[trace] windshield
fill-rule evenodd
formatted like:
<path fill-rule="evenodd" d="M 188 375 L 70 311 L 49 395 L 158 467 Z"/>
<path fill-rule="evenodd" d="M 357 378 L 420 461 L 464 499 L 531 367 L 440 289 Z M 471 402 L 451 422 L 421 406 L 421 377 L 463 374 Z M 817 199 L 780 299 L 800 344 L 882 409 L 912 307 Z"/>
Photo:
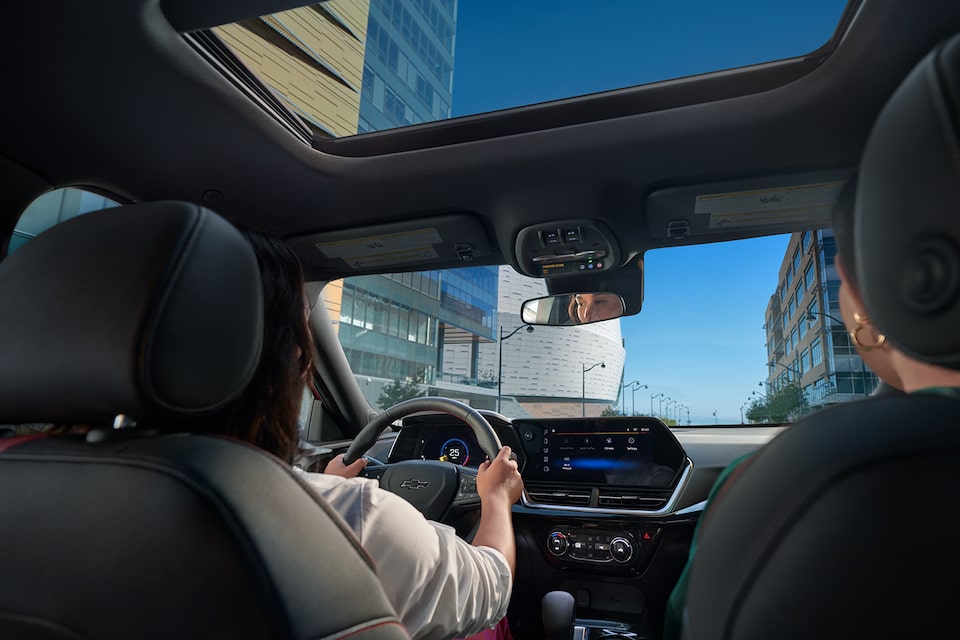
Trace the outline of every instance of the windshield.
<path fill-rule="evenodd" d="M 348 278 L 328 289 L 326 299 L 344 349 L 362 391 L 373 406 L 381 409 L 416 395 L 442 395 L 513 417 L 561 417 L 615 415 L 654 415 L 672 425 L 702 425 L 792 421 L 809 412 L 870 394 L 878 383 L 851 346 L 840 319 L 833 233 L 827 229 L 739 241 L 650 251 L 645 257 L 644 307 L 638 315 L 581 326 L 527 326 L 520 319 L 521 302 L 547 293 L 546 282 L 522 276 L 508 267 L 486 267 Z"/>

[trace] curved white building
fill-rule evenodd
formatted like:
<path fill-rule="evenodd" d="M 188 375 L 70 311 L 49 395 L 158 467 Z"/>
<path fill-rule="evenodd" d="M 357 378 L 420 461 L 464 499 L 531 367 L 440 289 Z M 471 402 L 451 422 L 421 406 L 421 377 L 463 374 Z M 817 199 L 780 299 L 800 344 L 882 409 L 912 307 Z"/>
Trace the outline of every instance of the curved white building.
<path fill-rule="evenodd" d="M 560 327 L 537 326 L 531 334 L 522 328 L 502 344 L 502 387 L 501 412 L 509 416 L 525 415 L 550 416 L 599 415 L 603 409 L 617 404 L 622 381 L 625 353 L 619 319 L 582 326 Z M 523 300 L 548 295 L 544 281 L 523 276 L 507 266 L 501 266 L 499 271 L 498 316 L 499 329 L 504 335 L 521 326 L 520 308 Z M 479 369 L 497 375 L 500 344 L 494 343 L 479 345 Z M 605 367 L 593 365 L 603 362 Z"/>

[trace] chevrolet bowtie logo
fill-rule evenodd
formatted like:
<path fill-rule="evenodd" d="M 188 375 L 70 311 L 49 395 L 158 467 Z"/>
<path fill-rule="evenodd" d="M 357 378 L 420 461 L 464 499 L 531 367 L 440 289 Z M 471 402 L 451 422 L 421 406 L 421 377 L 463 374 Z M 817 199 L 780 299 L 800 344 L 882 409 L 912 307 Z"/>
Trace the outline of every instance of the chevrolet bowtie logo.
<path fill-rule="evenodd" d="M 428 486 L 430 482 L 417 479 L 407 479 L 401 483 L 400 487 L 411 490 L 419 490 Z"/>

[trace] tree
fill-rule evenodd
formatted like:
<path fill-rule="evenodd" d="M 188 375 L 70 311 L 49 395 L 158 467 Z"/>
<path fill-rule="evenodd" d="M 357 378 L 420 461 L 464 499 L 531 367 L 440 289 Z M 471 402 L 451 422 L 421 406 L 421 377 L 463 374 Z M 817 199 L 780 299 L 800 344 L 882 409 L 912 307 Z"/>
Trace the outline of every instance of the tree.
<path fill-rule="evenodd" d="M 798 382 L 793 381 L 772 393 L 764 399 L 754 399 L 745 415 L 752 422 L 773 422 L 778 423 L 790 421 L 810 412 L 809 402 Z"/>
<path fill-rule="evenodd" d="M 602 410 L 600 415 L 603 417 L 616 417 L 628 415 L 621 412 L 613 406 L 608 406 Z"/>
<path fill-rule="evenodd" d="M 408 382 L 395 379 L 393 381 L 384 386 L 379 395 L 377 401 L 381 409 L 385 409 L 405 400 L 424 396 L 426 392 L 415 382 Z"/>

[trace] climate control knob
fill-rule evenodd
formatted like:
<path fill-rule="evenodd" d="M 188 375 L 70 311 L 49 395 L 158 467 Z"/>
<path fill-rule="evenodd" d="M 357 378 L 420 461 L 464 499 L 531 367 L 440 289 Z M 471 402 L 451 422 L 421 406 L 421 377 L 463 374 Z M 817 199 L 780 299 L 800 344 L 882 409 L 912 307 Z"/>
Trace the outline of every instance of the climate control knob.
<path fill-rule="evenodd" d="M 562 556 L 567 551 L 568 545 L 568 541 L 566 535 L 559 531 L 553 531 L 548 537 L 547 548 L 550 553 L 556 556 Z"/>
<path fill-rule="evenodd" d="M 618 563 L 625 563 L 630 561 L 634 554 L 633 544 L 627 539 L 623 537 L 616 537 L 611 540 L 610 545 L 610 554 Z"/>

